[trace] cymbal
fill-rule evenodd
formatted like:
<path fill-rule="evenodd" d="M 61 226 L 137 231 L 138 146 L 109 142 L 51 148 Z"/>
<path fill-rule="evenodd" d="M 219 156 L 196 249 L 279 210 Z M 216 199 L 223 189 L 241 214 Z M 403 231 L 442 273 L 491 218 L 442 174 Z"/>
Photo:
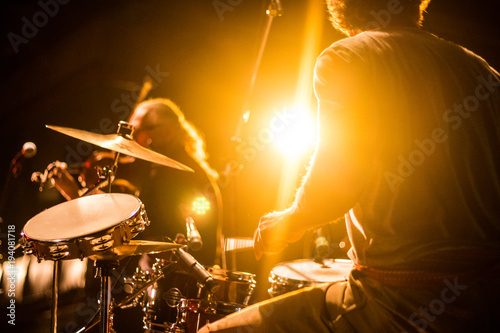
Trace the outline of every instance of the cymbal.
<path fill-rule="evenodd" d="M 92 144 L 127 155 L 154 163 L 181 170 L 194 172 L 191 168 L 166 156 L 144 147 L 135 141 L 119 134 L 101 134 L 65 127 L 46 125 L 46 127 L 53 130 L 77 139 L 79 139 Z"/>
<path fill-rule="evenodd" d="M 184 245 L 171 242 L 150 241 L 142 240 L 130 240 L 129 242 L 118 246 L 98 254 L 90 256 L 88 257 L 92 260 L 120 260 L 127 257 L 135 255 L 141 255 L 147 253 L 157 253 L 164 252 L 182 247 Z"/>

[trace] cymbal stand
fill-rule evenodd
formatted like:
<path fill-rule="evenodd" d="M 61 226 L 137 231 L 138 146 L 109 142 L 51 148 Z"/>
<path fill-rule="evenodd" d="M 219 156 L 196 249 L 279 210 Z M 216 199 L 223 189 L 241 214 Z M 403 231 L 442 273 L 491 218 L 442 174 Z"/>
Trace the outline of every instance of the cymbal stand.
<path fill-rule="evenodd" d="M 233 153 L 238 154 L 237 147 L 242 141 L 241 134 L 243 125 L 247 123 L 250 116 L 250 102 L 253 96 L 255 88 L 255 84 L 270 32 L 273 21 L 275 17 L 282 16 L 283 12 L 280 0 L 270 0 L 269 4 L 266 10 L 267 19 L 254 64 L 247 92 L 243 102 L 242 112 L 237 125 L 235 132 L 231 138 L 232 148 Z M 235 215 L 236 209 L 236 175 L 240 173 L 232 171 L 234 167 L 233 163 L 237 160 L 239 170 L 243 169 L 244 165 L 243 156 L 236 156 L 236 158 L 230 158 L 225 168 L 224 173 L 228 176 L 229 193 L 228 197 L 230 209 L 229 224 L 229 228 L 228 232 L 232 234 L 235 232 L 236 219 Z M 231 259 L 231 269 L 236 271 L 236 257 L 234 254 Z M 223 251 L 222 256 L 223 269 L 227 269 L 226 264 L 226 253 Z M 222 237 L 217 241 L 222 241 Z"/>
<path fill-rule="evenodd" d="M 139 289 L 122 301 L 115 306 L 119 308 L 124 308 L 127 304 L 133 300 L 150 286 L 152 285 L 162 278 L 167 276 L 174 272 L 176 268 L 176 263 L 172 263 L 167 266 L 161 269 L 159 274 L 143 285 Z"/>
<path fill-rule="evenodd" d="M 149 287 L 155 283 L 162 278 L 168 276 L 177 269 L 176 263 L 172 263 L 161 269 L 160 273 L 155 277 L 142 286 L 132 294 L 113 307 L 117 308 L 124 308 L 132 301 Z M 101 319 L 95 319 L 96 317 L 103 310 L 99 309 L 97 311 L 88 323 L 88 324 L 75 332 L 80 333 L 87 332 L 101 321 Z"/>
<path fill-rule="evenodd" d="M 102 180 L 96 184 L 93 188 L 84 193 L 83 196 L 91 195 L 98 190 L 106 186 L 108 187 L 107 193 L 111 193 L 111 189 L 112 183 L 114 179 L 118 168 L 118 164 L 120 153 L 116 151 L 114 156 L 113 163 L 110 167 L 103 168 L 101 173 L 99 176 Z M 131 141 L 134 130 L 134 126 L 124 121 L 120 121 L 118 127 L 117 133 L 121 136 Z"/>
<path fill-rule="evenodd" d="M 100 283 L 100 324 L 101 322 L 100 331 L 102 333 L 107 333 L 111 332 L 110 308 L 111 302 L 111 282 L 112 272 L 118 265 L 118 260 L 96 260 L 95 265 L 98 270 L 98 274 L 101 280 Z"/>
<path fill-rule="evenodd" d="M 51 316 L 51 332 L 56 333 L 57 333 L 57 318 L 58 300 L 58 296 L 59 274 L 59 262 L 60 261 L 56 260 L 53 263 L 53 276 L 52 293 Z"/>

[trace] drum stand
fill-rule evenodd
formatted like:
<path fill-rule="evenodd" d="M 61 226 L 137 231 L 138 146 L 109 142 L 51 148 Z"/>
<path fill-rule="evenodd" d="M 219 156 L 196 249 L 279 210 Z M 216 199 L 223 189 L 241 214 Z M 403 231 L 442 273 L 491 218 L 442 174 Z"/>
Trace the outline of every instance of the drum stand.
<path fill-rule="evenodd" d="M 110 308 L 111 302 L 111 282 L 112 272 L 118 265 L 118 260 L 96 260 L 95 265 L 98 270 L 98 274 L 101 280 L 100 285 L 100 322 L 101 326 L 100 331 L 102 333 L 107 333 L 111 332 Z"/>
<path fill-rule="evenodd" d="M 52 293 L 51 316 L 51 332 L 56 333 L 57 333 L 57 317 L 58 301 L 59 267 L 59 262 L 60 261 L 56 260 L 53 263 L 53 278 Z"/>

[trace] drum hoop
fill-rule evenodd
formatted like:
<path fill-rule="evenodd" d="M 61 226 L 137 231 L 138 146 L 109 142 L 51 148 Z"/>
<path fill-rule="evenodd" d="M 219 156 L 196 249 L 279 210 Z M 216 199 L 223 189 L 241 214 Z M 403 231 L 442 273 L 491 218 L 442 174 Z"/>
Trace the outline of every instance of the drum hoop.
<path fill-rule="evenodd" d="M 273 272 L 271 272 L 271 275 L 270 280 L 271 278 L 273 284 L 285 285 L 289 284 L 298 285 L 309 286 L 314 285 L 320 283 L 327 283 L 328 281 L 325 282 L 313 280 L 300 280 L 292 278 L 286 277 L 281 276 L 276 274 Z"/>
<path fill-rule="evenodd" d="M 255 279 L 256 275 L 251 273 L 239 271 L 234 271 L 226 270 L 218 268 L 212 268 L 210 267 L 206 269 L 212 274 L 214 279 L 229 281 L 239 283 L 255 283 Z"/>
<path fill-rule="evenodd" d="M 83 240 L 96 237 L 96 236 L 108 234 L 118 227 L 128 222 L 139 215 L 143 209 L 143 205 L 139 198 L 129 194 L 117 193 L 108 193 L 106 194 L 97 194 L 91 197 L 82 197 L 74 200 L 85 198 L 94 198 L 91 200 L 97 200 L 99 196 L 113 196 L 118 197 L 123 196 L 132 197 L 137 200 L 137 205 L 133 211 L 120 221 L 116 222 L 111 226 L 107 226 L 76 237 L 69 237 L 53 239 L 45 239 L 39 238 L 35 235 L 30 235 L 29 227 L 36 222 L 38 218 L 52 208 L 58 207 L 58 209 L 61 209 L 62 205 L 71 205 L 71 201 L 64 202 L 39 213 L 29 220 L 25 225 L 22 232 L 26 239 L 34 242 L 48 244 L 66 242 L 71 242 L 75 240 Z"/>
<path fill-rule="evenodd" d="M 272 283 L 281 284 L 286 284 L 288 283 L 307 286 L 323 283 L 328 283 L 333 281 L 323 281 L 311 279 L 306 279 L 302 280 L 290 277 L 283 276 L 276 273 L 275 269 L 279 267 L 286 267 L 286 264 L 297 263 L 310 263 L 315 261 L 308 259 L 301 259 L 287 262 L 282 262 L 273 267 L 270 273 L 270 279 Z M 352 260 L 342 259 L 329 259 L 328 265 L 343 264 L 352 264 Z"/>
<path fill-rule="evenodd" d="M 31 238 L 25 234 L 25 237 L 27 241 L 35 242 L 39 244 L 48 245 L 52 245 L 64 243 L 81 242 L 86 240 L 90 240 L 104 236 L 113 233 L 114 230 L 126 224 L 127 221 L 130 221 L 130 217 L 128 220 L 121 221 L 116 225 L 107 229 L 103 229 L 99 231 L 79 237 L 71 238 L 62 238 L 55 240 L 39 240 L 35 238 Z M 138 214 L 135 214 L 133 217 Z"/>

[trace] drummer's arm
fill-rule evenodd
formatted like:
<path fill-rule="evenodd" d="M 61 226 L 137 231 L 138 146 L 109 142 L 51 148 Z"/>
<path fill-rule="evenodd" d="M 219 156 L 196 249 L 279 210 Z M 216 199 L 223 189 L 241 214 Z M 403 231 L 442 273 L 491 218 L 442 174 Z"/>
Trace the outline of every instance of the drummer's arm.
<path fill-rule="evenodd" d="M 314 228 L 337 219 L 345 214 L 356 204 L 369 176 L 369 167 L 372 163 L 371 158 L 373 140 L 368 134 L 371 130 L 370 114 L 355 116 L 354 112 L 346 107 L 337 103 L 332 99 L 343 100 L 347 103 L 356 99 L 349 95 L 351 91 L 356 91 L 351 85 L 359 85 L 353 78 L 349 84 L 337 82 L 337 76 L 346 77 L 352 77 L 350 70 L 342 62 L 337 65 L 333 62 L 339 60 L 327 56 L 322 64 L 320 59 L 315 78 L 315 89 L 319 102 L 318 114 L 319 138 L 308 170 L 296 195 L 292 206 L 283 211 L 270 213 L 262 217 L 255 235 L 255 243 L 254 247 L 257 258 L 263 253 L 271 254 L 281 251 L 288 243 L 296 241 L 303 235 L 306 230 Z"/>
<path fill-rule="evenodd" d="M 255 236 L 254 250 L 258 259 L 263 253 L 270 254 L 279 252 L 289 243 L 294 242 L 301 238 L 305 231 L 332 221 L 342 216 L 355 205 L 366 180 L 367 174 L 364 169 L 368 163 L 368 154 L 363 147 L 364 143 L 353 133 L 358 133 L 354 124 L 348 124 L 348 121 L 340 119 L 339 112 L 334 105 L 321 105 L 320 109 L 321 125 L 322 132 L 308 170 L 297 193 L 293 204 L 287 209 L 282 211 L 269 213 L 261 218 Z"/>
<path fill-rule="evenodd" d="M 71 174 L 67 171 L 67 167 L 66 163 L 57 161 L 53 163 L 51 171 L 53 175 L 51 182 L 66 200 L 71 200 L 80 197 L 80 190 L 78 185 L 76 181 Z"/>

